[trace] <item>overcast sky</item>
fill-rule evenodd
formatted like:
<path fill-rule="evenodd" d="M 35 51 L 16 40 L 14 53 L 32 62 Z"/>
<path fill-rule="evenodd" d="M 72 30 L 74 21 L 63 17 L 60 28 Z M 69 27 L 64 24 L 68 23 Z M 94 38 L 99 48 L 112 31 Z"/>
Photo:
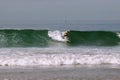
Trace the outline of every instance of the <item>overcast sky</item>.
<path fill-rule="evenodd" d="M 67 20 L 120 20 L 120 0 L 0 0 L 0 23 L 8 23 L 31 22 L 49 21 L 53 21 L 58 20 L 58 21 Z"/>

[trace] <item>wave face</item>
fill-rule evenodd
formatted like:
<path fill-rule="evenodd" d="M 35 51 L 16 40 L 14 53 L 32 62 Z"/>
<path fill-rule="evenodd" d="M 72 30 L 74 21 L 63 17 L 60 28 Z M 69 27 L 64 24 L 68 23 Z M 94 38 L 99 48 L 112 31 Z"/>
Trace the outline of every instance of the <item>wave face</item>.
<path fill-rule="evenodd" d="M 69 41 L 70 45 L 90 45 L 105 46 L 111 46 L 118 45 L 120 41 L 119 33 L 117 32 L 103 31 L 70 31 L 69 34 L 69 39 L 70 43 Z"/>
<path fill-rule="evenodd" d="M 9 30 L 0 30 L 0 47 L 19 47 L 34 46 L 47 46 L 49 38 L 48 35 L 48 31 L 46 30 L 11 30 L 7 29 Z"/>
<path fill-rule="evenodd" d="M 67 46 L 71 46 L 86 45 L 104 46 L 112 46 L 119 45 L 120 40 L 119 36 L 119 32 L 102 31 L 69 31 L 69 35 L 68 35 L 67 39 L 61 39 L 61 33 L 63 36 L 64 32 L 58 31 L 57 31 L 59 34 L 54 33 L 54 30 L 52 34 L 49 34 L 50 31 L 46 30 L 27 30 L 29 29 L 21 30 L 17 30 L 7 29 L 3 29 L 5 30 L 0 30 L 0 47 L 42 47 L 53 46 L 53 45 L 57 46 L 59 45 L 55 43 L 63 44 Z M 50 36 L 50 35 L 53 37 L 52 39 Z M 57 36 L 57 40 L 56 38 Z M 58 41 L 60 42 L 57 42 Z"/>

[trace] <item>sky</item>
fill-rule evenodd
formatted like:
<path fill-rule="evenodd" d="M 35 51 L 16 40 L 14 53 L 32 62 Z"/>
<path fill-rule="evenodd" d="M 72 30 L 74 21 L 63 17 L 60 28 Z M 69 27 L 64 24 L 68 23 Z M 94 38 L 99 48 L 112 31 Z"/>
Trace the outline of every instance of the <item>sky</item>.
<path fill-rule="evenodd" d="M 37 23 L 47 21 L 56 21 L 73 20 L 120 20 L 120 0 L 0 0 L 0 23 L 30 23 L 35 22 Z"/>

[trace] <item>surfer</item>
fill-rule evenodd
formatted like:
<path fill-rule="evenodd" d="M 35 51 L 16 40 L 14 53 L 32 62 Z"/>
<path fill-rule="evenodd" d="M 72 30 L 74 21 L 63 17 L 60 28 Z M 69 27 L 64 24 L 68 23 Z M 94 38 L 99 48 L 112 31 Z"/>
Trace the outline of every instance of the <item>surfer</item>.
<path fill-rule="evenodd" d="M 68 38 L 69 32 L 67 30 L 62 37 L 63 39 Z"/>

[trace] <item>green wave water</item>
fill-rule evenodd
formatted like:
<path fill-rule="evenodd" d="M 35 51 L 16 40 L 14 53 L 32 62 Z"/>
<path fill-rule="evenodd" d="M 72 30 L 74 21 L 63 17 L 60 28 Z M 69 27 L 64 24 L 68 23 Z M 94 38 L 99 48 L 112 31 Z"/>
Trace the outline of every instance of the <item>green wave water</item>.
<path fill-rule="evenodd" d="M 47 46 L 48 44 L 49 39 L 48 35 L 47 31 L 48 32 L 47 30 L 11 30 L 7 29 L 9 30 L 0 30 L 0 47 L 32 47 L 36 46 L 34 47 L 43 46 Z"/>
<path fill-rule="evenodd" d="M 59 46 L 55 43 L 64 44 L 68 46 L 79 46 L 84 45 L 89 46 L 87 45 L 92 46 L 90 45 L 99 46 L 112 46 L 119 45 L 120 40 L 119 36 L 119 32 L 103 31 L 69 31 L 68 40 L 70 41 L 66 42 L 58 41 L 54 40 L 48 36 L 48 30 L 37 30 L 27 29 L 23 30 L 7 29 L 1 29 L 0 32 L 0 47 L 46 47 L 55 45 L 56 47 Z"/>
<path fill-rule="evenodd" d="M 120 40 L 119 35 L 119 33 L 117 32 L 103 31 L 70 31 L 69 34 L 70 45 L 90 45 L 105 46 L 110 46 L 119 45 Z"/>

